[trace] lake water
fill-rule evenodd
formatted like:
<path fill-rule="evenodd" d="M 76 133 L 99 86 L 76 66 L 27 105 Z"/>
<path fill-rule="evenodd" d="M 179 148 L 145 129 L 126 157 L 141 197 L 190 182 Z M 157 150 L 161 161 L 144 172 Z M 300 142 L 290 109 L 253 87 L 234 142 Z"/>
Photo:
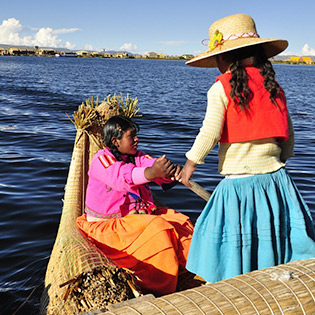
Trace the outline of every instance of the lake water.
<path fill-rule="evenodd" d="M 45 271 L 57 232 L 62 208 L 62 201 L 75 134 L 75 129 L 65 113 L 71 114 L 89 96 L 99 96 L 102 100 L 109 94 L 129 93 L 130 97 L 138 97 L 142 115 L 137 121 L 141 125 L 140 138 L 140 148 L 154 156 L 165 154 L 176 163 L 185 163 L 185 153 L 191 146 L 202 122 L 206 107 L 206 92 L 218 74 L 218 70 L 188 67 L 183 61 L 55 58 L 23 57 L 0 57 L 0 205 L 1 209 L 0 236 L 0 298 L 2 314 L 12 314 L 36 287 L 35 293 L 18 314 L 38 314 L 39 303 Z M 295 157 L 289 160 L 287 167 L 315 217 L 315 127 L 314 123 L 315 101 L 315 66 L 275 65 L 278 80 L 285 90 L 296 134 Z M 178 185 L 164 194 L 156 186 L 152 186 L 159 198 L 169 206 L 186 213 L 194 220 L 206 203 L 182 185 Z M 194 180 L 211 192 L 222 177 L 217 172 L 217 149 L 206 158 L 206 164 L 201 166 L 194 175 Z"/>

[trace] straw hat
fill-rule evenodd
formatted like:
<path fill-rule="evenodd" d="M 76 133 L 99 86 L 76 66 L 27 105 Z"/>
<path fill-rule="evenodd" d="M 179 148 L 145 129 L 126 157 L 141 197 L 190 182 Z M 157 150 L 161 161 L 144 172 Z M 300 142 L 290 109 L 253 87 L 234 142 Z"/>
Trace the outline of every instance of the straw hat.
<path fill-rule="evenodd" d="M 218 20 L 211 25 L 209 29 L 209 49 L 205 52 L 196 56 L 191 60 L 186 62 L 187 65 L 199 67 L 217 67 L 216 58 L 217 55 L 240 48 L 253 45 L 261 44 L 264 48 L 267 58 L 269 58 L 278 54 L 286 49 L 288 45 L 287 40 L 272 38 L 260 38 L 257 32 L 254 20 L 249 15 L 243 14 L 234 14 L 236 15 L 231 15 Z"/>

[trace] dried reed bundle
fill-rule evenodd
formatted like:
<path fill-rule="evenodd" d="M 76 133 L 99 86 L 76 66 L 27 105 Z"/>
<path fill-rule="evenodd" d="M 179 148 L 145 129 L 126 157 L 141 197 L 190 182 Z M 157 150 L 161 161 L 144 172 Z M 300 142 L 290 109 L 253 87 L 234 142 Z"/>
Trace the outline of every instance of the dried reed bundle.
<path fill-rule="evenodd" d="M 67 115 L 72 122 L 75 126 L 77 130 L 82 130 L 86 131 L 93 140 L 102 148 L 104 145 L 103 140 L 103 136 L 102 132 L 104 125 L 109 118 L 115 115 L 123 115 L 130 118 L 140 117 L 138 103 L 138 98 L 130 98 L 128 93 L 125 98 L 121 93 L 118 97 L 115 93 L 112 97 L 110 94 L 99 104 L 99 96 L 94 101 L 94 97 L 92 96 L 87 99 L 79 106 L 78 110 L 73 113 L 73 119 L 68 115 Z"/>
<path fill-rule="evenodd" d="M 121 96 L 123 95 L 122 94 L 118 95 L 118 97 L 115 93 L 114 96 L 110 98 L 110 101 L 113 102 L 117 103 L 120 107 L 123 115 L 130 118 L 136 117 L 140 117 L 143 115 L 138 114 L 140 108 L 138 108 L 138 99 L 136 98 L 130 98 L 128 93 L 126 97 Z"/>
<path fill-rule="evenodd" d="M 41 298 L 40 308 L 41 314 L 76 314 L 100 308 L 106 305 L 129 299 L 141 295 L 136 286 L 133 274 L 127 270 L 118 267 L 81 233 L 76 225 L 76 218 L 82 214 L 85 202 L 85 191 L 87 183 L 87 174 L 88 166 L 95 152 L 102 148 L 102 129 L 107 119 L 122 112 L 119 104 L 110 97 L 99 104 L 99 100 L 92 97 L 84 102 L 73 115 L 73 120 L 69 117 L 76 127 L 77 131 L 65 192 L 62 213 L 56 239 L 46 271 L 45 282 L 45 288 Z"/>
<path fill-rule="evenodd" d="M 123 301 L 140 296 L 140 292 L 138 290 L 133 277 L 129 270 L 114 268 L 109 268 L 102 266 L 94 269 L 88 272 L 84 272 L 75 278 L 59 286 L 61 287 L 68 286 L 63 300 L 71 299 L 77 302 L 77 307 L 80 313 L 85 312 L 88 310 L 94 310 L 102 308 L 106 305 L 117 303 L 119 301 Z"/>
<path fill-rule="evenodd" d="M 130 98 L 129 94 L 125 97 L 121 94 L 117 96 L 115 93 L 112 97 L 110 94 L 99 104 L 99 98 L 98 96 L 94 102 L 94 97 L 92 96 L 87 99 L 80 105 L 78 109 L 73 115 L 73 120 L 68 116 L 71 121 L 73 122 L 77 129 L 88 130 L 89 128 L 97 126 L 102 128 L 107 120 L 111 117 L 115 115 L 123 115 L 130 118 L 143 116 L 138 113 L 140 109 L 138 106 L 138 98 Z"/>

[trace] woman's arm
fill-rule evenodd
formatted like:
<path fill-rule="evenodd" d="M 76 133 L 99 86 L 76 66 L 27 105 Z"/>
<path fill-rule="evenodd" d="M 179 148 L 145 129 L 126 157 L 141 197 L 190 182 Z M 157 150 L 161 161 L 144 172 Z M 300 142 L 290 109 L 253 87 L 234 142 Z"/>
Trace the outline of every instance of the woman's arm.
<path fill-rule="evenodd" d="M 294 130 L 291 118 L 289 114 L 288 113 L 288 117 L 289 135 L 289 139 L 285 141 L 279 143 L 279 145 L 281 148 L 280 160 L 285 163 L 287 159 L 294 156 Z"/>
<path fill-rule="evenodd" d="M 192 147 L 186 154 L 187 160 L 182 171 L 177 178 L 177 179 L 190 188 L 189 180 L 192 176 L 198 164 L 203 164 L 205 158 L 214 147 L 220 139 L 225 117 L 225 113 L 228 100 L 226 96 L 221 82 L 217 81 L 209 90 L 207 94 L 207 109 L 203 123 Z"/>

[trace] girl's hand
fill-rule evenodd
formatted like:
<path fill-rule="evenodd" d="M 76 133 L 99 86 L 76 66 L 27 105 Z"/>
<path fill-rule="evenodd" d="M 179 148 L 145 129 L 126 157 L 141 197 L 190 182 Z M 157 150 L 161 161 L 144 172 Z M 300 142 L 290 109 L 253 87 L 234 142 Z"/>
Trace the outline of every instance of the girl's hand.
<path fill-rule="evenodd" d="M 173 176 L 170 178 L 175 181 L 175 180 L 178 181 L 181 179 L 181 174 L 183 167 L 181 165 L 177 165 L 176 164 L 175 169 Z"/>
<path fill-rule="evenodd" d="M 188 187 L 191 187 L 190 183 L 189 185 L 189 180 L 192 176 L 195 170 L 196 170 L 197 164 L 194 162 L 190 160 L 187 160 L 183 168 L 177 177 L 178 178 L 177 180 L 183 184 Z"/>
<path fill-rule="evenodd" d="M 164 155 L 156 159 L 154 163 L 151 167 L 147 167 L 144 172 L 144 174 L 147 180 L 153 180 L 160 177 L 164 178 L 171 177 L 175 174 L 176 169 L 174 165 L 171 161 L 167 159 L 165 155 Z"/>

